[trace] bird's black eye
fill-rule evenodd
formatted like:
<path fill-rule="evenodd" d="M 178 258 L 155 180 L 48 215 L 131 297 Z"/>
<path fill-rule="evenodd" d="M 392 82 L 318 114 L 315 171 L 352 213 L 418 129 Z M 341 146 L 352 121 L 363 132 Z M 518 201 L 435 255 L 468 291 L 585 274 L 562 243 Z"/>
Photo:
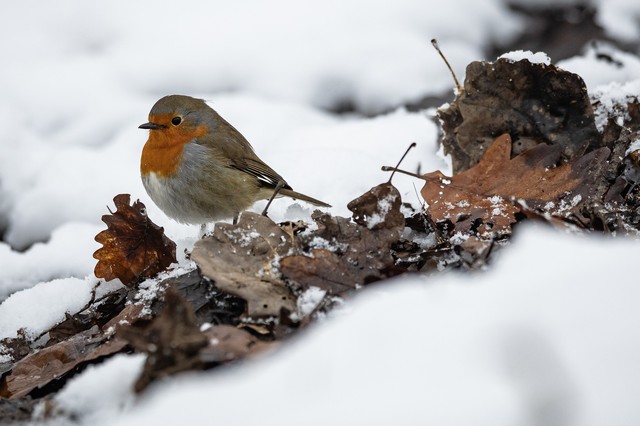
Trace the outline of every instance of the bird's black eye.
<path fill-rule="evenodd" d="M 182 118 L 179 116 L 173 117 L 171 121 L 174 126 L 178 126 L 182 121 Z"/>

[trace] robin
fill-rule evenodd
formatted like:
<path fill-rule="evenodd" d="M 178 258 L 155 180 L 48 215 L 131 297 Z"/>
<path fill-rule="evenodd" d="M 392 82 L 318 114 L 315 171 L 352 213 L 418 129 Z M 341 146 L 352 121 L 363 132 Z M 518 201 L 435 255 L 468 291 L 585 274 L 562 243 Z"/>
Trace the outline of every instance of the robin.
<path fill-rule="evenodd" d="M 233 217 L 235 223 L 240 212 L 248 208 L 255 202 L 262 199 L 269 200 L 263 212 L 265 216 L 268 208 L 275 196 L 286 196 L 311 203 L 317 206 L 330 207 L 327 203 L 297 192 L 276 172 L 258 157 L 244 136 L 201 99 L 180 95 L 169 95 L 158 100 L 149 112 L 149 121 L 138 127 L 149 130 L 149 137 L 143 148 L 141 158 L 141 175 L 144 186 L 150 197 L 167 216 L 184 223 L 201 224 Z"/>

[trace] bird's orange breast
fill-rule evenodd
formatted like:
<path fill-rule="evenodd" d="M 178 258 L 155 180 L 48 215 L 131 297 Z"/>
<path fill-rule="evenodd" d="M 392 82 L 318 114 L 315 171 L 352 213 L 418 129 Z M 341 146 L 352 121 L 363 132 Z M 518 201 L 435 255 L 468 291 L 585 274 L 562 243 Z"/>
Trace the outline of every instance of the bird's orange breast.
<path fill-rule="evenodd" d="M 152 172 L 160 176 L 167 177 L 173 175 L 177 170 L 181 162 L 183 149 L 186 144 L 191 141 L 206 134 L 207 130 L 205 126 L 200 126 L 192 128 L 185 128 L 175 127 L 169 124 L 167 128 L 150 130 L 149 137 L 142 150 L 141 163 L 141 174 L 146 175 Z M 150 116 L 150 122 L 159 123 L 169 122 L 170 118 L 159 116 Z"/>

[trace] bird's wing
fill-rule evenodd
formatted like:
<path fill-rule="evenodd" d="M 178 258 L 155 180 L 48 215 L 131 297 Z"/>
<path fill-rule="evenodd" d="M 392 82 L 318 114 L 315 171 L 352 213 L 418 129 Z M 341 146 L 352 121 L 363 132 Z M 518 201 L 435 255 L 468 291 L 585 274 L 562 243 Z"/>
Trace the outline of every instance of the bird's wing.
<path fill-rule="evenodd" d="M 230 167 L 237 169 L 255 177 L 261 185 L 266 187 L 275 188 L 279 182 L 284 182 L 283 189 L 292 189 L 281 176 L 261 160 L 255 153 L 251 145 L 238 130 L 216 113 L 215 112 L 218 123 L 215 140 L 209 141 L 210 144 L 218 145 L 227 154 L 225 158 L 220 159 Z"/>
<path fill-rule="evenodd" d="M 242 171 L 255 177 L 261 185 L 274 188 L 277 186 L 280 181 L 284 182 L 283 188 L 288 189 L 292 189 L 281 176 L 266 164 L 259 159 L 249 158 L 245 157 L 231 162 L 230 166 Z"/>

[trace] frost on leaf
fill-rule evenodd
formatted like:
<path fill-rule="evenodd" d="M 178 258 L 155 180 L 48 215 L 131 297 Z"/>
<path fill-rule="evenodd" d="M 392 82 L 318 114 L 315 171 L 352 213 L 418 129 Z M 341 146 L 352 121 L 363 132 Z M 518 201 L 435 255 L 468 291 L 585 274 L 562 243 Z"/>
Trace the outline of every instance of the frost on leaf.
<path fill-rule="evenodd" d="M 373 188 L 354 200 L 347 204 L 347 208 L 353 212 L 353 220 L 358 224 L 373 230 L 385 228 L 391 228 L 404 225 L 404 217 L 400 211 L 401 197 L 397 189 L 390 183 L 383 183 Z"/>
<path fill-rule="evenodd" d="M 107 224 L 107 229 L 96 235 L 95 240 L 104 246 L 94 253 L 93 257 L 98 260 L 94 270 L 96 277 L 108 280 L 119 279 L 126 285 L 133 285 L 164 270 L 171 264 L 176 262 L 176 248 L 175 243 L 165 236 L 162 228 L 153 223 L 147 215 L 144 204 L 137 200 L 130 206 L 130 196 L 126 194 L 120 194 L 113 198 L 117 212 L 102 216 L 102 221 Z"/>
<path fill-rule="evenodd" d="M 337 250 L 332 251 L 324 249 L 313 248 L 307 253 L 300 253 L 285 257 L 280 262 L 280 270 L 285 276 L 301 285 L 305 289 L 314 286 L 326 291 L 330 294 L 343 294 L 360 286 L 374 282 L 397 274 L 395 263 L 391 248 L 397 242 L 404 227 L 404 218 L 400 212 L 400 195 L 398 194 L 397 203 L 392 204 L 391 210 L 385 214 L 386 220 L 380 222 L 370 229 L 365 220 L 360 225 L 342 217 L 333 217 L 325 213 L 315 212 L 312 216 L 319 229 L 313 235 L 328 241 L 332 241 Z M 378 204 L 370 201 L 374 197 L 373 193 L 384 185 L 379 185 L 350 203 L 352 210 L 356 201 L 364 200 L 369 206 Z M 397 192 L 394 187 L 393 190 L 385 189 L 386 194 Z M 403 220 L 398 220 L 398 213 Z"/>
<path fill-rule="evenodd" d="M 391 246 L 399 239 L 406 220 L 400 211 L 401 197 L 397 189 L 388 182 L 372 188 L 349 203 L 347 207 L 353 212 L 353 222 L 345 218 L 331 216 L 325 213 L 315 212 L 312 216 L 318 228 L 313 237 L 332 242 L 333 250 L 321 248 L 312 248 L 306 253 L 293 254 L 282 259 L 280 263 L 281 272 L 287 277 L 301 285 L 305 289 L 317 287 L 331 294 L 343 294 L 358 287 L 396 274 L 395 269 L 395 261 L 391 252 Z"/>
<path fill-rule="evenodd" d="M 197 242 L 190 257 L 198 264 L 204 275 L 214 281 L 215 286 L 226 293 L 245 299 L 247 303 L 246 316 L 253 318 L 269 316 L 278 316 L 282 310 L 293 312 L 296 307 L 295 297 L 279 278 L 279 274 L 272 271 L 272 264 L 277 258 L 286 254 L 292 246 L 291 236 L 267 217 L 244 211 L 237 225 L 218 223 L 212 236 Z"/>

